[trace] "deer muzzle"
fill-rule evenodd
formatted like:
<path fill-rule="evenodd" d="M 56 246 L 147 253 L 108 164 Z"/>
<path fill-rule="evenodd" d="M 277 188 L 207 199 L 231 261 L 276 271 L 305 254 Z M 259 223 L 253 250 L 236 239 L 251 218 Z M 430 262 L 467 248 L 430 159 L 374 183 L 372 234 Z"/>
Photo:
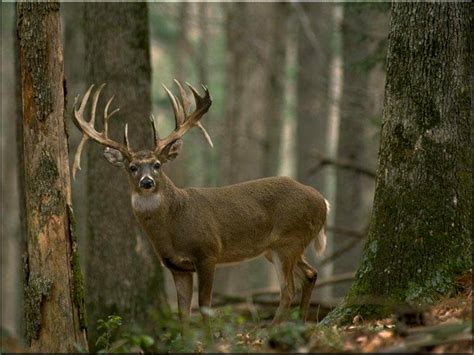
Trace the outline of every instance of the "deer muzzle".
<path fill-rule="evenodd" d="M 153 178 L 150 176 L 146 175 L 142 177 L 139 182 L 139 187 L 142 189 L 148 190 L 154 188 L 155 186 L 155 182 Z"/>

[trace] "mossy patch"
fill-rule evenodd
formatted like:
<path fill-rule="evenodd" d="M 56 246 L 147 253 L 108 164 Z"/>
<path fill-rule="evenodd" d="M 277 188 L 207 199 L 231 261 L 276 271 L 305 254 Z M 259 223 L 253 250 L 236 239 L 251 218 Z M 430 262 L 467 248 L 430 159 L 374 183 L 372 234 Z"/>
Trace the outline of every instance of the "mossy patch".
<path fill-rule="evenodd" d="M 28 192 L 31 197 L 31 209 L 39 211 L 39 220 L 40 226 L 43 226 L 53 214 L 60 214 L 63 197 L 61 191 L 55 187 L 59 178 L 59 172 L 56 161 L 53 158 L 49 152 L 43 151 L 33 173 L 33 178 L 28 180 Z"/>
<path fill-rule="evenodd" d="M 49 31 L 45 31 L 43 27 L 47 25 L 45 19 L 46 15 L 54 11 L 59 11 L 59 3 L 54 2 L 40 3 L 33 3 L 23 2 L 19 4 L 18 30 L 19 36 L 19 43 L 24 60 L 22 62 L 29 66 L 26 69 L 31 77 L 33 91 L 33 99 L 36 111 L 36 117 L 39 121 L 46 119 L 53 110 L 53 103 L 51 81 L 43 79 L 49 75 L 48 63 L 50 62 L 48 55 L 48 39 L 46 35 Z M 32 13 L 24 17 L 23 14 Z"/>
<path fill-rule="evenodd" d="M 25 337 L 28 343 L 31 343 L 31 339 L 38 339 L 41 326 L 41 316 L 42 318 L 41 308 L 44 298 L 48 299 L 53 282 L 51 279 L 45 278 L 35 273 L 29 274 L 29 279 L 26 285 L 24 294 L 25 296 L 24 302 L 25 316 Z"/>

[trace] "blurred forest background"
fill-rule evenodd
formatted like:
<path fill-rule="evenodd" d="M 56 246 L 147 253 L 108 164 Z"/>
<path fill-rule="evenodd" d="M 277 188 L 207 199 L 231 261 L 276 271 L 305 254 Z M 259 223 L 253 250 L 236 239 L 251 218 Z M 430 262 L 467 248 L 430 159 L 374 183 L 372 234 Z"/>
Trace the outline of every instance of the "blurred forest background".
<path fill-rule="evenodd" d="M 320 280 L 342 279 L 346 281 L 317 289 L 313 296 L 320 303 L 334 305 L 345 295 L 357 266 L 370 216 L 383 103 L 384 66 L 389 18 L 389 4 L 370 3 L 338 4 L 288 2 L 284 3 L 202 3 L 104 4 L 62 3 L 61 12 L 67 93 L 67 119 L 71 160 L 81 137 L 70 118 L 74 97 L 83 94 L 90 83 L 107 82 L 107 95 L 114 94 L 121 110 L 111 131 L 118 135 L 124 122 L 129 122 L 132 146 L 151 147 L 148 117 L 151 111 L 158 117 L 160 133 L 172 130 L 172 110 L 160 83 L 171 86 L 174 78 L 197 85 L 204 82 L 210 89 L 214 103 L 203 121 L 214 142 L 214 150 L 207 146 L 197 130 L 186 136 L 183 152 L 176 161 L 167 165 L 167 172 L 178 187 L 220 186 L 266 176 L 285 175 L 317 188 L 331 203 L 328 250 L 321 261 L 307 255 L 319 271 Z M 148 318 L 150 309 L 167 300 L 174 305 L 174 291 L 169 273 L 160 268 L 131 212 L 125 176 L 106 163 L 98 146 L 89 143 L 88 152 L 82 159 L 82 168 L 73 184 L 73 202 L 78 224 L 78 240 L 87 296 L 89 319 L 93 322 L 114 313 L 133 318 Z M 17 139 L 18 89 L 15 54 L 15 5 L 2 3 L 2 150 L 4 154 L 2 184 L 4 227 L 2 234 L 2 325 L 13 334 L 19 334 L 21 325 L 22 232 L 20 228 Z M 276 276 L 267 261 L 259 260 L 219 269 L 216 277 L 215 296 L 270 291 L 278 292 Z"/>
<path fill-rule="evenodd" d="M 358 263 L 371 212 L 384 90 L 384 66 L 389 20 L 389 4 L 370 3 L 338 4 L 289 2 L 283 3 L 157 3 L 150 4 L 112 3 L 97 4 L 61 3 L 61 12 L 67 93 L 67 120 L 71 160 L 81 137 L 70 118 L 74 96 L 82 95 L 91 83 L 107 82 L 106 95 L 116 94 L 115 103 L 122 108 L 111 131 L 117 134 L 128 121 L 132 147 L 152 147 L 148 119 L 151 111 L 158 117 L 160 133 L 164 134 L 172 129 L 172 110 L 160 83 L 171 86 L 174 78 L 197 85 L 204 82 L 210 89 L 214 103 L 203 121 L 214 142 L 214 150 L 207 146 L 197 130 L 186 135 L 182 156 L 165 168 L 178 187 L 220 186 L 266 176 L 283 175 L 292 177 L 321 191 L 331 203 L 328 249 L 323 260 L 307 255 L 319 271 L 319 280 L 346 280 L 316 289 L 313 296 L 318 303 L 333 305 L 340 301 L 347 291 Z M 73 184 L 73 202 L 78 224 L 78 242 L 85 281 L 90 323 L 116 312 L 126 319 L 146 319 L 160 303 L 175 304 L 171 277 L 158 263 L 131 212 L 126 177 L 106 163 L 97 144 L 89 144 L 80 171 Z M 2 213 L 4 224 L 2 231 L 2 326 L 13 334 L 21 334 L 22 264 L 23 233 L 20 229 L 21 211 L 19 206 L 18 165 L 18 84 L 15 42 L 15 5 L 2 3 L 2 165 Z M 247 263 L 219 269 L 216 278 L 214 299 L 228 295 L 278 291 L 276 276 L 268 263 L 259 259 Z"/>

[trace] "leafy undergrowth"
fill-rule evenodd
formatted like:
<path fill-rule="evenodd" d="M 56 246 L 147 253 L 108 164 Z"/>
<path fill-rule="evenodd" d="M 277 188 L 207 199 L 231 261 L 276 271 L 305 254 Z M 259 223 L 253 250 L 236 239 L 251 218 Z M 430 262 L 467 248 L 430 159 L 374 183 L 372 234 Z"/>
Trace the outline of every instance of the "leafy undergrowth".
<path fill-rule="evenodd" d="M 274 308 L 258 308 L 246 305 L 223 307 L 208 311 L 211 321 L 210 329 L 203 326 L 200 315 L 192 318 L 190 326 L 183 337 L 180 331 L 180 324 L 175 313 L 166 312 L 156 316 L 156 327 L 152 334 L 147 334 L 122 320 L 120 316 L 112 315 L 96 324 L 100 334 L 93 350 L 103 353 L 123 352 L 134 353 L 161 352 L 221 353 L 236 352 L 268 353 L 273 352 L 364 352 L 413 353 L 417 352 L 450 353 L 473 353 L 472 306 L 472 273 L 468 273 L 458 280 L 459 291 L 456 295 L 439 300 L 434 306 L 424 309 L 405 307 L 399 309 L 392 317 L 379 320 L 365 320 L 358 316 L 354 317 L 352 324 L 344 327 L 323 327 L 314 322 L 300 323 L 296 311 L 291 316 L 292 320 L 273 327 L 269 323 L 274 312 Z M 2 332 L 2 352 L 19 351 L 22 346 Z M 318 309 L 317 315 L 322 317 Z"/>
<path fill-rule="evenodd" d="M 453 297 L 442 299 L 432 307 L 423 309 L 403 307 L 390 318 L 373 321 L 365 320 L 358 316 L 354 317 L 352 324 L 344 327 L 323 327 L 314 322 L 299 323 L 297 311 L 292 314 L 292 320 L 276 326 L 270 326 L 271 311 L 254 309 L 250 312 L 244 307 L 223 307 L 208 311 L 211 321 L 210 329 L 203 326 L 199 316 L 193 317 L 190 327 L 183 337 L 180 333 L 180 326 L 176 316 L 170 312 L 157 316 L 157 329 L 154 336 L 145 335 L 137 331 L 123 330 L 120 318 L 115 316 L 99 324 L 102 335 L 96 345 L 103 352 L 192 352 L 196 353 L 213 352 L 265 352 L 422 352 L 451 352 L 472 353 L 472 273 L 459 279 L 460 292 Z"/>

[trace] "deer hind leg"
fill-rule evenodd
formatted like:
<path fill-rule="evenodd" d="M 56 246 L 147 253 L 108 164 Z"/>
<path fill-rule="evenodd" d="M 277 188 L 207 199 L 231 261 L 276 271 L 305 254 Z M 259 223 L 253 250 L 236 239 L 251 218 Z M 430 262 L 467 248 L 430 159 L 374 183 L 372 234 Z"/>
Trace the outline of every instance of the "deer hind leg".
<path fill-rule="evenodd" d="M 314 289 L 317 278 L 317 273 L 316 269 L 306 262 L 303 256 L 297 261 L 296 268 L 296 273 L 298 280 L 302 286 L 301 294 L 300 311 L 300 316 L 302 321 L 305 322 L 307 317 L 313 289 Z"/>
<path fill-rule="evenodd" d="M 279 324 L 287 315 L 295 295 L 295 288 L 294 275 L 295 261 L 293 258 L 287 257 L 280 253 L 272 252 L 271 256 L 271 260 L 276 270 L 280 286 L 280 303 L 273 320 L 271 324 Z"/>

